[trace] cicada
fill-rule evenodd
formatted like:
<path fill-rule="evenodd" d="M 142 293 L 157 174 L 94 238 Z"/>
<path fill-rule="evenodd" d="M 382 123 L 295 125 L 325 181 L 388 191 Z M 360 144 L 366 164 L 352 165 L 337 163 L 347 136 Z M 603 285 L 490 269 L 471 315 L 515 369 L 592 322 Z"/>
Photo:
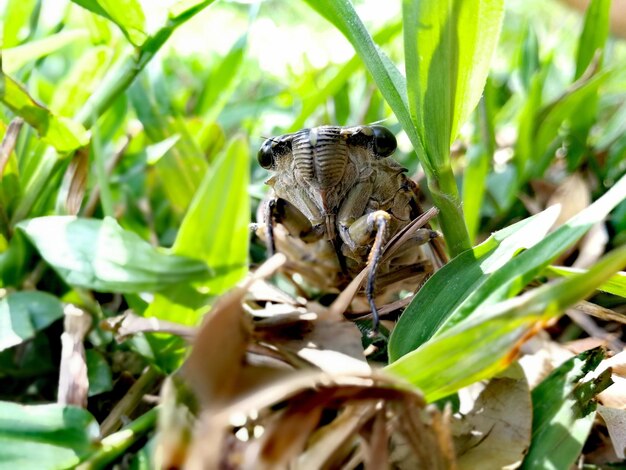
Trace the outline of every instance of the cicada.
<path fill-rule="evenodd" d="M 322 126 L 266 139 L 258 152 L 259 165 L 273 173 L 266 183 L 272 187 L 269 196 L 262 208 L 263 230 L 261 235 L 266 241 L 270 252 L 277 250 L 284 253 L 289 261 L 289 270 L 302 276 L 307 282 L 323 291 L 340 291 L 365 269 L 369 269 L 364 295 L 372 314 L 374 332 L 378 330 L 379 318 L 376 303 L 386 301 L 403 290 L 414 291 L 433 270 L 445 261 L 445 255 L 437 232 L 430 228 L 420 206 L 418 185 L 406 176 L 407 170 L 391 157 L 397 146 L 396 138 L 390 130 L 380 125 L 364 125 L 355 127 Z"/>

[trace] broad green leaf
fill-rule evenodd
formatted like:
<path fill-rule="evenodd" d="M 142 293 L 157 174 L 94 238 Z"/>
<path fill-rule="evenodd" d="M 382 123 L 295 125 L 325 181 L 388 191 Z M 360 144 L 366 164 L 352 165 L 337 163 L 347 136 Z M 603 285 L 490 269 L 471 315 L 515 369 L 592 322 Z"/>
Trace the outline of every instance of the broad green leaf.
<path fill-rule="evenodd" d="M 429 159 L 436 162 L 435 166 L 447 165 L 450 145 L 457 135 L 458 131 L 478 102 L 486 80 L 492 55 L 495 50 L 504 13 L 504 0 L 455 0 L 449 1 L 427 0 L 403 0 L 403 9 L 407 82 L 411 116 L 424 145 Z"/>
<path fill-rule="evenodd" d="M 504 258 L 489 253 L 485 256 L 486 247 L 491 239 L 473 250 L 462 254 L 435 274 L 418 293 L 400 319 L 392 335 L 389 350 L 392 361 L 421 345 L 434 335 L 440 334 L 464 320 L 486 304 L 492 304 L 517 294 L 551 262 L 575 243 L 596 223 L 604 219 L 612 209 L 626 197 L 626 175 L 608 191 L 608 192 L 579 214 L 547 236 L 540 235 L 540 242 L 527 245 L 527 249 L 511 259 L 512 254 L 525 245 L 516 244 L 516 250 L 507 252 L 508 257 Z M 486 258 L 491 263 L 497 259 L 496 269 L 486 267 Z M 516 243 L 514 239 L 520 236 L 518 231 L 507 243 Z M 454 276 L 458 281 L 450 282 L 450 276 Z"/>
<path fill-rule="evenodd" d="M 26 406 L 9 402 L 0 402 L 0 466 L 6 468 L 39 470 L 44 467 L 57 469 L 74 468 L 98 447 L 99 430 L 97 422 L 89 412 L 80 408 L 55 404 Z"/>
<path fill-rule="evenodd" d="M 586 12 L 583 30 L 578 42 L 578 48 L 576 60 L 576 64 L 575 79 L 580 78 L 588 67 L 597 51 L 603 49 L 608 37 L 610 23 L 609 19 L 610 15 L 611 0 L 591 0 Z"/>
<path fill-rule="evenodd" d="M 59 299 L 48 293 L 35 291 L 13 292 L 0 300 L 0 351 L 17 345 L 35 336 L 36 332 L 45 328 L 55 321 L 63 316 L 63 307 Z"/>
<path fill-rule="evenodd" d="M 248 193 L 249 171 L 248 148 L 244 139 L 240 137 L 234 140 L 221 157 L 214 164 L 204 178 L 184 218 L 172 250 L 176 254 L 183 256 L 192 256 L 203 261 L 216 269 L 227 270 L 229 274 L 203 283 L 213 295 L 222 293 L 239 281 L 247 271 L 250 210 Z"/>
<path fill-rule="evenodd" d="M 87 30 L 71 30 L 69 31 L 62 31 L 56 34 L 21 45 L 10 48 L 3 48 L 2 53 L 3 62 L 2 65 L 5 73 L 11 73 L 15 72 L 23 66 L 36 60 L 56 52 L 68 45 L 79 41 L 88 37 Z"/>
<path fill-rule="evenodd" d="M 530 470 L 540 468 L 566 469 L 572 467 L 579 458 L 594 421 L 597 405 L 594 397 L 611 384 L 610 369 L 596 378 L 584 382 L 585 376 L 596 369 L 606 355 L 600 347 L 585 352 L 567 361 L 555 370 L 532 391 L 533 411 L 533 430 L 531 444 L 522 466 L 519 468 Z"/>
<path fill-rule="evenodd" d="M 145 17 L 139 0 L 72 0 L 73 2 L 94 13 L 108 19 L 116 24 L 131 43 L 135 46 L 142 46 L 148 38 L 145 28 Z"/>
<path fill-rule="evenodd" d="M 608 293 L 626 298 L 626 272 L 618 272 L 605 283 L 598 287 L 598 290 Z M 570 277 L 574 275 L 586 272 L 586 270 L 563 266 L 549 266 L 546 270 L 547 275 L 555 275 L 561 277 Z"/>
<path fill-rule="evenodd" d="M 70 216 L 48 216 L 23 221 L 17 225 L 27 236 L 35 246 L 41 255 L 69 285 L 81 287 L 107 292 L 131 293 L 147 291 L 160 291 L 174 284 L 209 278 L 213 274 L 203 261 L 169 254 L 160 249 L 153 247 L 133 233 L 122 229 L 114 219 L 107 218 L 103 220 L 89 219 L 82 219 Z"/>
<path fill-rule="evenodd" d="M 549 320 L 561 315 L 567 307 L 591 294 L 598 286 L 605 282 L 626 263 L 626 245 L 608 254 L 586 273 L 545 285 L 522 295 L 493 305 L 482 305 L 473 316 L 422 345 L 386 367 L 387 371 L 402 377 L 419 388 L 428 401 L 434 401 L 449 395 L 470 384 L 493 376 L 510 365 L 515 359 L 523 342 Z"/>
<path fill-rule="evenodd" d="M 35 128 L 43 141 L 51 145 L 59 152 L 70 152 L 82 146 L 86 145 L 89 139 L 87 131 L 79 124 L 69 119 L 55 115 L 48 109 L 34 100 L 25 89 L 5 74 L 0 67 L 0 100 L 13 112 L 34 128 Z"/>
<path fill-rule="evenodd" d="M 25 29 L 30 33 L 30 24 L 32 15 L 37 14 L 36 10 L 37 0 L 9 0 L 6 4 L 3 18 L 2 39 L 2 47 L 7 48 L 11 48 L 16 46 L 26 38 Z"/>
<path fill-rule="evenodd" d="M 449 315 L 495 272 L 508 262 L 519 251 L 540 242 L 557 219 L 559 210 L 553 207 L 541 213 L 521 221 L 511 226 L 494 233 L 490 238 L 473 249 L 463 253 L 452 260 L 432 276 L 418 292 L 399 320 L 392 333 L 389 345 L 389 353 L 390 361 L 394 361 L 424 343 L 444 325 Z"/>
<path fill-rule="evenodd" d="M 521 47 L 518 69 L 520 74 L 521 83 L 526 91 L 530 88 L 532 78 L 540 68 L 539 46 L 536 32 L 532 24 L 528 24 L 526 29 L 523 41 Z"/>

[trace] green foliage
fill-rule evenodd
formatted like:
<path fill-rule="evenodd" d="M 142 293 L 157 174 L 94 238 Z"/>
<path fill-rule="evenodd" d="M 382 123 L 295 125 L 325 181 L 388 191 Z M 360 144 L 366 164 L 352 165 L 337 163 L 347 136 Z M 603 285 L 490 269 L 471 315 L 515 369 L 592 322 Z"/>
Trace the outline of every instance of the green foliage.
<path fill-rule="evenodd" d="M 425 207 L 438 206 L 437 223 L 453 259 L 426 282 L 392 329 L 387 351 L 375 337 L 376 359 L 391 360 L 386 370 L 421 388 L 428 402 L 451 396 L 463 386 L 492 377 L 515 361 L 523 340 L 589 294 L 605 308 L 624 304 L 626 251 L 626 136 L 625 48 L 609 35 L 609 0 L 593 0 L 580 22 L 552 2 L 397 0 L 382 5 L 375 1 L 323 0 L 251 3 L 180 0 L 159 17 L 156 4 L 137 0 L 73 0 L 53 12 L 48 1 L 8 0 L 3 13 L 0 91 L 0 386 L 2 399 L 25 403 L 0 402 L 0 466 L 27 468 L 33 455 L 44 456 L 51 467 L 101 468 L 115 464 L 131 447 L 137 468 L 153 466 L 153 432 L 157 411 L 138 406 L 128 427 L 100 438 L 96 419 L 102 423 L 130 380 L 147 368 L 153 375 L 174 373 L 189 352 L 188 340 L 164 330 L 117 337 L 128 319 L 115 318 L 130 310 L 148 324 L 173 325 L 184 331 L 199 324 L 215 303 L 265 257 L 264 245 L 250 233 L 249 222 L 264 193 L 266 173 L 253 161 L 263 138 L 322 124 L 352 125 L 382 121 L 398 138 L 397 158 L 424 190 Z M 602 355 L 596 350 L 566 363 L 533 390 L 534 418 L 533 440 L 524 466 L 540 467 L 553 456 L 564 469 L 576 459 L 591 429 L 596 381 L 583 382 L 584 373 L 595 368 Z M 69 303 L 93 319 L 84 339 L 89 411 L 63 405 L 30 405 L 57 400 L 62 319 Z M 583 238 L 593 225 L 607 229 L 606 255 L 584 270 L 569 266 L 586 244 Z M 570 175 L 579 176 L 592 203 L 585 209 L 568 207 L 578 195 L 557 197 L 570 221 L 559 219 L 559 208 L 547 206 L 555 188 Z M 207 365 L 222 358 L 206 357 Z"/>
<path fill-rule="evenodd" d="M 37 469 L 44 465 L 48 468 L 67 468 L 74 467 L 96 449 L 99 432 L 98 423 L 87 411 L 76 407 L 56 405 L 57 404 L 26 406 L 8 402 L 0 402 L 0 442 L 3 448 L 0 463 L 6 468 L 14 468 Z"/>
<path fill-rule="evenodd" d="M 611 384 L 610 371 L 606 371 L 593 379 L 584 380 L 586 375 L 596 369 L 606 354 L 600 347 L 585 352 L 567 361 L 555 370 L 532 391 L 533 411 L 533 432 L 532 443 L 521 468 L 529 469 L 551 467 L 558 468 L 568 468 L 577 460 L 594 421 L 596 407 L 595 396 Z"/>

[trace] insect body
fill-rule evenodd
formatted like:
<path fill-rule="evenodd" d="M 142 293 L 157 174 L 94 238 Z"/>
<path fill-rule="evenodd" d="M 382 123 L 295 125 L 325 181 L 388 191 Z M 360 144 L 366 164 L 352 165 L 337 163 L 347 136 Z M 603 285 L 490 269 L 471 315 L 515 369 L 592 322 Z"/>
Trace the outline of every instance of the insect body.
<path fill-rule="evenodd" d="M 383 126 L 360 126 L 352 127 L 322 126 L 267 139 L 258 152 L 259 164 L 273 173 L 267 182 L 273 189 L 263 215 L 267 230 L 266 240 L 270 250 L 277 249 L 287 255 L 293 271 L 297 272 L 314 285 L 324 290 L 342 289 L 369 264 L 371 268 L 371 275 L 366 290 L 376 329 L 379 320 L 373 299 L 404 289 L 414 290 L 422 279 L 433 270 L 433 261 L 441 251 L 428 248 L 426 244 L 438 235 L 430 229 L 416 227 L 412 222 L 421 215 L 416 184 L 405 176 L 406 170 L 389 156 L 396 150 L 396 138 Z M 391 253 L 384 253 L 386 244 L 396 235 L 403 236 L 403 243 Z"/>

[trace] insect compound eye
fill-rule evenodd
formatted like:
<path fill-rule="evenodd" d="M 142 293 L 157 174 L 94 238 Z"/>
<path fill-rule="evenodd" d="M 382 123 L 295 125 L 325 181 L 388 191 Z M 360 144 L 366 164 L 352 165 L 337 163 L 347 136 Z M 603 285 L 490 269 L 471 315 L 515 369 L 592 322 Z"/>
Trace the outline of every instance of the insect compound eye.
<path fill-rule="evenodd" d="M 393 132 L 382 126 L 370 126 L 373 133 L 373 151 L 378 157 L 383 158 L 391 155 L 397 149 L 397 142 Z"/>
<path fill-rule="evenodd" d="M 291 150 L 291 141 L 282 141 L 270 138 L 265 140 L 260 149 L 257 156 L 260 166 L 266 169 L 272 169 L 275 165 L 276 159 L 287 153 Z"/>
<path fill-rule="evenodd" d="M 266 169 L 270 169 L 273 166 L 274 162 L 272 147 L 273 142 L 270 138 L 264 141 L 264 142 L 258 152 L 257 158 L 260 166 Z"/>

